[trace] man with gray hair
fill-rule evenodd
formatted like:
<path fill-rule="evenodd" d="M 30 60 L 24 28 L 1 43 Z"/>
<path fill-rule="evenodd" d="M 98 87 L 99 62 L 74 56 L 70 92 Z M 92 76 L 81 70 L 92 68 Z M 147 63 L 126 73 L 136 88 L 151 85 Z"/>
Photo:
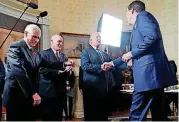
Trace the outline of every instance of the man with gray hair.
<path fill-rule="evenodd" d="M 41 56 L 34 48 L 39 41 L 41 35 L 41 31 L 39 27 L 38 26 L 34 24 L 29 24 L 25 29 L 24 33 L 24 37 L 20 41 L 14 42 L 9 46 L 7 54 L 7 71 L 5 85 L 3 95 L 3 104 L 6 108 L 6 113 L 8 122 L 9 121 L 31 121 L 35 120 L 34 111 L 33 105 L 34 106 L 39 105 L 41 102 L 41 98 L 38 94 L 37 92 L 38 88 L 37 78 L 39 69 L 41 66 L 49 68 L 56 69 L 60 70 L 63 69 L 64 63 L 59 62 L 55 61 L 54 62 L 43 59 Z M 67 62 L 68 65 L 72 64 L 69 62 Z"/>
<path fill-rule="evenodd" d="M 83 93 L 84 113 L 84 120 L 87 121 L 107 121 L 110 111 L 108 107 L 109 99 L 110 94 L 114 92 L 113 90 L 121 85 L 120 82 L 120 78 L 121 80 L 120 74 L 115 71 L 118 71 L 112 68 L 108 70 L 105 69 L 104 62 L 107 62 L 112 60 L 110 56 L 106 53 L 98 49 L 101 43 L 101 38 L 100 33 L 96 32 L 95 32 L 91 34 L 89 42 L 90 46 L 82 51 L 81 56 L 81 66 L 83 73 L 83 80 L 80 80 L 80 81 L 79 85 L 83 87 L 81 87 Z M 121 59 L 121 64 L 123 63 Z"/>

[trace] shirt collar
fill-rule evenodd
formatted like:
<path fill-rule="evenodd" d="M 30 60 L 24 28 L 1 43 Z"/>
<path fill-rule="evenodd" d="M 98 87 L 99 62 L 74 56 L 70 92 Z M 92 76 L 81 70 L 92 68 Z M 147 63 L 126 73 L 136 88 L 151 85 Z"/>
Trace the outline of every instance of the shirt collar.
<path fill-rule="evenodd" d="M 92 45 L 91 45 L 95 50 L 99 50 L 99 48 L 95 47 Z"/>
<path fill-rule="evenodd" d="M 59 52 L 61 51 L 57 51 L 52 48 L 51 48 L 55 55 L 56 55 L 57 52 L 58 55 L 59 57 Z"/>

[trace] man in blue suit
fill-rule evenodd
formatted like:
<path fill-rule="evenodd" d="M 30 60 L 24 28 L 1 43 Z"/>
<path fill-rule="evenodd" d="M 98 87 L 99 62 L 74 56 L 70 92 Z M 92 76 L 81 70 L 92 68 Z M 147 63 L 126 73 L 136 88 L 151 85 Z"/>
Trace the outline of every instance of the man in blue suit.
<path fill-rule="evenodd" d="M 40 118 L 44 121 L 62 121 L 63 107 L 65 101 L 66 91 L 66 78 L 67 72 L 62 73 L 58 71 L 60 70 L 49 68 L 41 67 L 39 71 L 41 71 L 40 72 L 39 93 L 42 98 L 42 102 L 40 106 L 42 115 L 42 118 Z M 59 35 L 53 35 L 50 42 L 51 44 L 51 48 L 48 49 L 40 52 L 43 58 L 48 60 L 53 61 L 65 62 L 69 59 L 67 57 L 63 52 L 62 54 L 61 49 L 63 45 L 63 38 Z M 65 71 L 71 71 L 69 70 L 73 67 L 66 67 Z"/>
<path fill-rule="evenodd" d="M 103 62 L 108 62 L 112 60 L 110 56 L 104 52 L 99 50 L 99 47 L 101 43 L 101 37 L 99 33 L 95 32 L 96 33 L 92 33 L 92 34 L 89 41 L 90 45 L 89 47 L 84 49 L 81 54 L 81 66 L 83 73 L 84 74 L 79 73 L 81 74 L 80 78 L 83 77 L 83 79 L 81 79 L 79 84 L 81 89 L 82 89 L 84 106 L 84 120 L 87 121 L 107 121 L 109 112 L 108 106 L 108 97 L 115 87 L 120 87 L 120 77 L 118 73 L 118 75 L 114 75 L 114 73 L 113 69 L 111 69 L 107 71 L 103 71 L 104 67 Z"/>
<path fill-rule="evenodd" d="M 5 80 L 5 70 L 4 65 L 1 59 L 0 60 L 0 95 L 4 92 L 3 91 Z M 2 113 L 2 111 L 1 113 L 2 109 L 2 97 L 0 96 L 0 119 L 1 121 Z"/>
<path fill-rule="evenodd" d="M 128 23 L 133 25 L 132 37 L 131 42 L 131 51 L 127 53 L 122 56 L 123 61 L 128 62 L 132 61 L 132 65 L 134 80 L 134 91 L 132 101 L 132 105 L 130 111 L 130 117 L 129 117 L 131 121 L 140 121 L 144 120 L 149 109 L 151 110 L 152 120 L 156 121 L 158 120 L 163 121 L 161 120 L 166 120 L 166 115 L 164 109 L 164 88 L 170 86 L 177 84 L 177 81 L 171 69 L 164 49 L 162 37 L 159 25 L 157 21 L 154 16 L 145 10 L 145 4 L 140 1 L 134 1 L 128 6 L 126 15 Z M 113 66 L 117 66 L 120 60 L 120 58 L 113 61 Z"/>
<path fill-rule="evenodd" d="M 164 100 L 165 102 L 164 93 L 164 88 L 169 86 L 176 85 L 177 81 L 171 69 L 164 49 L 162 37 L 159 25 L 157 21 L 154 16 L 145 10 L 145 4 L 140 1 L 133 1 L 128 7 L 126 15 L 128 23 L 133 25 L 133 29 L 131 37 L 131 51 L 127 53 L 122 56 L 123 61 L 128 62 L 132 61 L 132 65 L 134 80 L 134 89 L 131 108 L 130 111 L 130 117 L 129 117 L 131 121 L 140 121 L 144 120 L 149 109 L 151 110 L 152 120 L 156 121 L 158 120 L 163 121 L 161 120 L 166 120 L 166 115 L 164 109 Z M 121 58 L 119 58 L 110 63 L 117 67 L 120 62 Z"/>

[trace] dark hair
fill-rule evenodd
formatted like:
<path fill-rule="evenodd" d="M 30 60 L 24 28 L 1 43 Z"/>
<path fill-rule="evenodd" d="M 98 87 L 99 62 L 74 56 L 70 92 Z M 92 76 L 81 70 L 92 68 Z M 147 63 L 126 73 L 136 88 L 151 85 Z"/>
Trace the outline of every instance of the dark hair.
<path fill-rule="evenodd" d="M 128 7 L 128 10 L 134 9 L 137 13 L 144 11 L 145 11 L 145 5 L 142 1 L 136 0 L 137 1 L 133 1 Z"/>

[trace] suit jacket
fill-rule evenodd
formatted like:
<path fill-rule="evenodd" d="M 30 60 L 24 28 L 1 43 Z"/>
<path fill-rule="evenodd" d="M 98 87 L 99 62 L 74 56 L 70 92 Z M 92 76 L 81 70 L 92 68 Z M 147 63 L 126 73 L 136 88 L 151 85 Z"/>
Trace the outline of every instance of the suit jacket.
<path fill-rule="evenodd" d="M 154 89 L 162 88 L 177 84 L 177 81 L 172 71 L 170 66 L 164 49 L 162 37 L 159 25 L 157 21 L 154 17 L 153 15 L 146 11 L 144 11 L 139 13 L 136 19 L 136 24 L 132 32 L 132 37 L 131 44 L 132 50 L 131 50 L 133 58 L 133 64 L 132 69 L 133 67 L 134 85 L 134 90 L 137 91 L 146 91 Z M 113 64 L 117 65 L 117 60 L 115 60 Z"/>
<path fill-rule="evenodd" d="M 63 65 L 63 63 L 59 62 L 54 62 L 43 59 L 39 53 L 36 50 L 34 55 L 33 57 L 25 41 L 22 38 L 22 40 L 15 42 L 14 42 L 9 46 L 7 54 L 7 72 L 6 79 L 3 96 L 3 104 L 6 105 L 10 99 L 13 92 L 13 89 L 19 89 L 23 92 L 24 96 L 28 98 L 32 98 L 32 95 L 38 91 L 37 86 L 38 86 L 37 79 L 38 71 L 40 66 L 62 69 Z"/>
<path fill-rule="evenodd" d="M 95 49 L 91 46 L 89 46 L 89 48 L 84 49 L 81 54 L 81 67 L 83 71 L 83 75 L 82 78 L 84 79 L 79 81 L 84 83 L 80 83 L 80 89 L 81 87 L 85 89 L 86 88 L 90 88 L 95 90 L 97 94 L 104 95 L 113 87 L 110 88 L 109 86 L 110 86 L 108 79 L 106 79 L 105 74 L 107 72 L 103 72 L 101 68 L 101 64 L 103 63 L 101 60 L 99 55 Z M 115 84 L 115 85 L 120 84 L 120 78 L 116 76 L 113 75 L 114 69 L 111 70 L 114 80 Z M 104 62 L 108 62 L 112 60 L 110 56 L 104 52 L 102 52 L 104 57 Z M 81 76 L 80 77 L 81 79 Z"/>
<path fill-rule="evenodd" d="M 0 60 L 0 90 L 1 94 L 3 91 L 5 80 L 5 70 L 4 65 L 1 59 Z"/>
<path fill-rule="evenodd" d="M 66 89 L 66 74 L 58 74 L 58 71 L 60 70 L 49 68 L 47 68 L 41 67 L 39 71 L 40 71 L 40 75 L 39 90 L 39 94 L 43 96 L 51 98 L 58 97 L 62 95 L 65 95 Z M 40 52 L 40 53 L 42 56 L 44 58 L 51 61 L 57 61 L 57 59 L 52 49 L 50 48 L 48 49 Z M 60 62 L 64 62 L 68 60 L 68 59 L 64 53 L 60 53 L 60 57 L 59 60 Z"/>

